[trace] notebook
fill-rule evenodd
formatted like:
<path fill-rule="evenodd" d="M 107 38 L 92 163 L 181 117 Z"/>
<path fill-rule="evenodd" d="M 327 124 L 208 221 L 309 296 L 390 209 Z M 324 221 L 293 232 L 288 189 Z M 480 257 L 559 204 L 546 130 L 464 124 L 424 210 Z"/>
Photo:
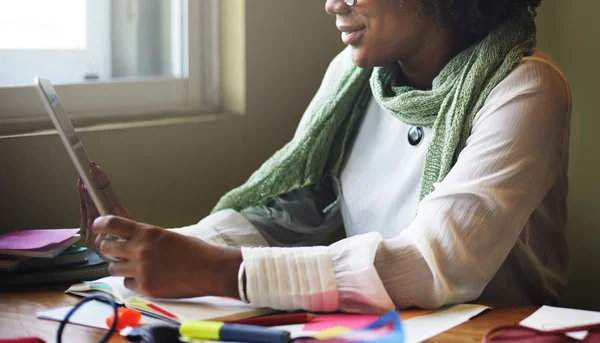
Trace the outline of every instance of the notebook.
<path fill-rule="evenodd" d="M 0 289 L 6 286 L 11 287 L 17 285 L 24 285 L 45 284 L 63 282 L 81 282 L 85 280 L 95 280 L 109 275 L 108 270 L 108 264 L 104 261 L 93 251 L 87 249 L 85 259 L 88 260 L 80 264 L 70 265 L 60 265 L 38 269 L 18 269 L 11 271 L 6 271 L 0 272 Z"/>
<path fill-rule="evenodd" d="M 87 262 L 87 249 L 84 247 L 72 245 L 60 254 L 53 258 L 36 258 L 21 256 L 0 255 L 0 273 L 3 273 L 15 270 L 25 270 L 42 269 L 47 270 L 55 267 L 82 264 Z"/>
<path fill-rule="evenodd" d="M 70 287 L 66 292 L 74 295 L 85 296 L 100 292 L 111 295 L 116 302 L 127 307 L 138 310 L 143 313 L 157 317 L 176 324 L 189 320 L 212 320 L 219 321 L 240 319 L 269 314 L 277 311 L 265 308 L 254 308 L 250 305 L 235 299 L 209 296 L 183 299 L 156 299 L 143 296 L 128 289 L 124 285 L 124 278 L 110 276 L 93 281 L 76 284 Z"/>
<path fill-rule="evenodd" d="M 61 253 L 80 239 L 80 237 L 77 233 L 80 229 L 57 229 L 53 230 L 27 230 L 11 232 L 0 237 L 0 255 L 22 256 L 45 258 L 53 258 Z"/>
<path fill-rule="evenodd" d="M 78 264 L 82 264 L 87 262 L 87 248 L 73 245 L 67 248 L 64 252 L 53 258 L 31 258 L 21 261 L 18 267 L 21 270 L 46 269 L 61 266 L 70 266 Z"/>
<path fill-rule="evenodd" d="M 0 256 L 0 272 L 6 272 L 11 271 L 16 269 L 20 263 L 19 259 L 15 257 L 5 256 Z"/>

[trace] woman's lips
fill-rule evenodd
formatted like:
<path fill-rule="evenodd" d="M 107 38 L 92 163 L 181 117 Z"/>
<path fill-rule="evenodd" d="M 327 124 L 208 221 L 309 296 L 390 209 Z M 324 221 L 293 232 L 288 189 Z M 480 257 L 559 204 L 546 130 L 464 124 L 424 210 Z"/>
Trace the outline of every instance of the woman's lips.
<path fill-rule="evenodd" d="M 338 27 L 339 30 L 342 31 L 342 40 L 345 44 L 350 45 L 356 44 L 359 42 L 363 35 L 366 30 L 366 26 L 362 26 L 360 27 L 354 28 Z"/>

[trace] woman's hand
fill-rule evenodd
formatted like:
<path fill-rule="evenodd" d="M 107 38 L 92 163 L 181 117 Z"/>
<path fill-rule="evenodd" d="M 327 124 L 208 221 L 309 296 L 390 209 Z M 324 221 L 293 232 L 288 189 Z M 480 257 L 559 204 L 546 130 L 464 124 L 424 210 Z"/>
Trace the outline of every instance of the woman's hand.
<path fill-rule="evenodd" d="M 94 220 L 99 217 L 99 213 L 88 192 L 85 185 L 80 178 L 77 182 L 77 189 L 80 200 L 81 230 L 81 234 L 88 249 L 98 252 L 100 244 L 106 236 L 94 234 L 90 229 Z M 90 168 L 92 186 L 102 192 L 106 193 L 113 207 L 111 213 L 118 216 L 130 219 L 133 218 L 130 212 L 123 206 L 112 188 L 108 178 L 98 165 L 92 162 Z"/>
<path fill-rule="evenodd" d="M 125 276 L 125 286 L 134 291 L 154 298 L 184 298 L 208 295 L 238 297 L 237 282 L 237 273 L 242 259 L 241 250 L 234 248 L 213 246 L 199 239 L 150 225 L 115 216 L 104 216 L 95 220 L 92 228 L 95 234 L 109 233 L 117 235 L 125 240 L 102 240 L 99 250 L 103 253 L 122 260 L 110 263 L 109 270 L 112 276 Z"/>

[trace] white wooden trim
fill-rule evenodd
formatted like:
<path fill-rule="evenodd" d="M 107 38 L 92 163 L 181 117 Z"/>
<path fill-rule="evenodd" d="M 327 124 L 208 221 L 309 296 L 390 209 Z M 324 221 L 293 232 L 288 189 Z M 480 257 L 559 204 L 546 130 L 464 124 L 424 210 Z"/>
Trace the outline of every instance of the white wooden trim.
<path fill-rule="evenodd" d="M 194 102 L 189 105 L 196 106 L 204 104 L 210 107 L 218 108 L 221 106 L 220 73 L 220 50 L 219 13 L 218 0 L 206 0 L 202 1 L 189 1 L 190 21 L 190 32 L 200 32 L 198 36 L 190 37 L 188 61 L 202 60 L 204 63 L 189 63 L 189 75 L 199 76 L 197 78 L 190 78 L 189 99 Z"/>
<path fill-rule="evenodd" d="M 184 25 L 183 14 L 185 14 L 183 0 L 172 0 L 171 3 L 171 54 L 171 73 L 175 76 L 182 76 L 187 74 L 183 74 L 183 56 L 186 56 L 183 51 L 184 45 L 183 43 L 184 35 L 183 29 Z"/>

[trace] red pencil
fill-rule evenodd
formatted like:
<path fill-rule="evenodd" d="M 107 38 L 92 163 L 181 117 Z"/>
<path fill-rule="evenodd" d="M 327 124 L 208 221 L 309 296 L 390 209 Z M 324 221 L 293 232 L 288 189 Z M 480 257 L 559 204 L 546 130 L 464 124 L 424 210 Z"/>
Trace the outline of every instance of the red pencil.
<path fill-rule="evenodd" d="M 292 313 L 288 314 L 284 314 L 267 316 L 256 317 L 241 319 L 227 321 L 223 321 L 226 323 L 243 324 L 262 326 L 269 326 L 286 325 L 306 323 L 317 317 L 317 315 L 309 313 Z"/>

